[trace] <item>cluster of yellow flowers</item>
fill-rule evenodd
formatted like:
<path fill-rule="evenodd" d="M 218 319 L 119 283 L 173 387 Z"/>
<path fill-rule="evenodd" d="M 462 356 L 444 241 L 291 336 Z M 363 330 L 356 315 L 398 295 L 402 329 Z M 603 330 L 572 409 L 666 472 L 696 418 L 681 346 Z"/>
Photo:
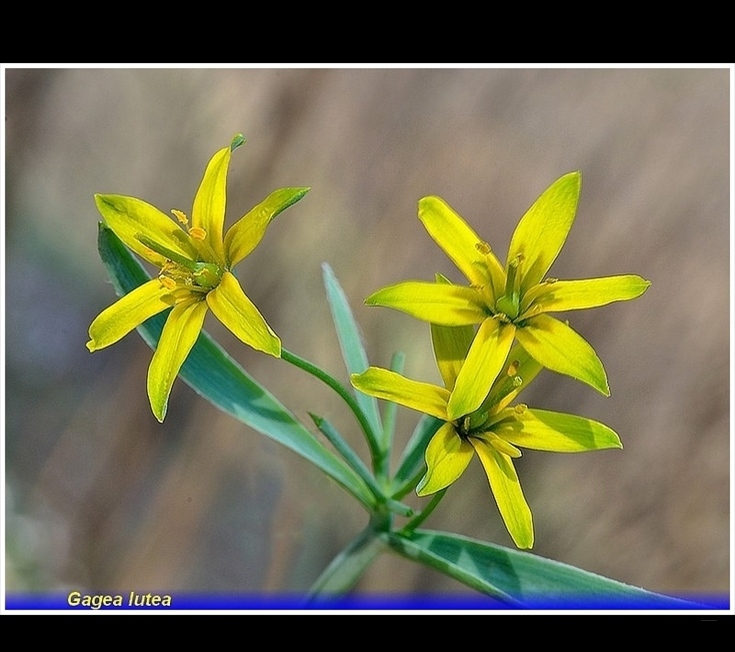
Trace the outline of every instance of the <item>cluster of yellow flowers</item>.
<path fill-rule="evenodd" d="M 512 461 L 521 455 L 520 447 L 548 451 L 573 452 L 622 447 L 618 435 L 607 426 L 585 418 L 510 404 L 543 367 L 573 377 L 609 396 L 606 373 L 593 348 L 575 330 L 548 313 L 594 307 L 639 297 L 650 283 L 635 274 L 563 282 L 546 276 L 564 243 L 574 221 L 581 187 L 581 174 L 573 171 L 554 182 L 521 218 L 512 238 L 504 267 L 488 245 L 443 199 L 433 196 L 420 199 L 418 215 L 430 235 L 467 278 L 469 285 L 458 285 L 439 275 L 434 282 L 408 281 L 384 288 L 365 299 L 367 304 L 395 308 L 430 323 L 434 351 L 444 388 L 413 380 L 389 370 L 373 367 L 351 377 L 352 385 L 361 392 L 423 412 L 444 421 L 430 442 L 425 453 L 427 472 L 416 488 L 421 497 L 447 488 L 464 472 L 475 453 L 480 459 L 506 527 L 518 548 L 531 548 L 534 540 L 532 517 Z M 279 358 L 282 342 L 244 292 L 231 269 L 257 247 L 273 217 L 303 198 L 309 187 L 277 189 L 224 232 L 226 180 L 231 153 L 245 141 L 240 134 L 211 158 L 193 203 L 190 225 L 184 212 L 173 210 L 176 221 L 140 199 L 116 195 L 97 195 L 94 200 L 108 227 L 132 250 L 160 269 L 159 275 L 118 300 L 91 323 L 87 347 L 91 352 L 113 344 L 153 315 L 171 308 L 148 372 L 147 390 L 154 415 L 163 422 L 172 385 L 200 332 L 208 309 L 245 344 Z"/>
<path fill-rule="evenodd" d="M 431 494 L 449 486 L 464 472 L 475 452 L 480 459 L 506 527 L 518 548 L 531 548 L 534 540 L 532 516 L 512 461 L 521 455 L 520 447 L 547 451 L 574 452 L 623 447 L 616 433 L 603 424 L 582 417 L 528 408 L 525 404 L 509 405 L 543 367 L 585 382 L 603 394 L 610 395 L 604 367 L 592 347 L 575 330 L 547 313 L 602 306 L 615 301 L 634 299 L 644 292 L 650 283 L 635 274 L 569 281 L 545 277 L 561 249 L 574 221 L 581 185 L 580 172 L 572 172 L 555 181 L 534 203 L 519 222 L 512 238 L 504 267 L 487 244 L 445 201 L 432 195 L 419 201 L 419 217 L 429 233 L 470 282 L 468 286 L 455 285 L 439 276 L 434 283 L 410 281 L 383 288 L 366 299 L 366 304 L 393 307 L 430 323 L 436 360 L 445 388 L 415 381 L 388 370 L 373 367 L 352 377 L 353 386 L 364 392 L 424 412 L 445 421 L 426 449 L 427 472 L 416 489 L 419 495 Z"/>

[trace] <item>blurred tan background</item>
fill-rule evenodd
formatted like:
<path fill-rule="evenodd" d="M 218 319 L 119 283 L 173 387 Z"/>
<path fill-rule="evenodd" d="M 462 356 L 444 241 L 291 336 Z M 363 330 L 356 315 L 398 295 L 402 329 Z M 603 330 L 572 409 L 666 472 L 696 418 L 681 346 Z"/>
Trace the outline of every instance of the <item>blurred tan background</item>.
<path fill-rule="evenodd" d="M 587 387 L 546 371 L 523 397 L 528 405 L 581 414 L 602 421 L 620 433 L 625 449 L 572 456 L 527 452 L 517 466 L 536 521 L 536 553 L 656 591 L 684 594 L 726 592 L 729 587 L 729 110 L 729 70 L 451 69 L 246 69 L 210 70 L 6 69 L 6 578 L 8 590 L 115 590 L 297 592 L 307 589 L 334 555 L 366 524 L 366 514 L 343 491 L 298 456 L 214 409 L 178 380 L 163 426 L 151 415 L 144 389 L 151 352 L 136 334 L 93 356 L 85 348 L 89 322 L 116 298 L 96 252 L 95 192 L 127 194 L 189 213 L 205 163 L 239 131 L 249 140 L 234 156 L 229 175 L 228 225 L 278 186 L 311 185 L 311 193 L 275 221 L 258 249 L 237 268 L 243 286 L 288 348 L 346 379 L 321 282 L 321 262 L 331 263 L 361 324 L 371 362 L 385 367 L 396 349 L 407 353 L 406 375 L 438 383 L 427 325 L 390 310 L 362 306 L 363 298 L 381 286 L 410 278 L 431 280 L 435 271 L 463 279 L 423 229 L 415 213 L 419 197 L 438 193 L 503 256 L 516 221 L 541 192 L 565 171 L 583 170 L 583 188 L 576 224 L 551 273 L 562 279 L 637 272 L 654 283 L 641 300 L 570 315 L 571 324 L 593 344 L 606 366 L 613 395 L 606 400 Z M 308 410 L 331 418 L 364 455 L 366 448 L 343 405 L 312 377 L 241 345 L 210 316 L 206 328 L 257 378 L 309 425 Z M 425 525 L 511 546 L 478 463 L 473 463 Z M 462 584 L 388 554 L 372 566 L 355 591 L 409 594 L 469 592 Z M 419 415 L 400 411 L 398 442 L 405 442 Z"/>

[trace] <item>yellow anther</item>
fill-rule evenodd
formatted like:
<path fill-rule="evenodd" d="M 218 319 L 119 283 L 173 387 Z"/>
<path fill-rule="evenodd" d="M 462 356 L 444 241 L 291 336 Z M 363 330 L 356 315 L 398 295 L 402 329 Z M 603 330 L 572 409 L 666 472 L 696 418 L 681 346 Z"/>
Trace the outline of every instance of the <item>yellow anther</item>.
<path fill-rule="evenodd" d="M 527 405 L 522 403 L 518 404 L 514 407 L 514 410 L 517 415 L 521 415 L 524 414 L 527 409 Z"/>
<path fill-rule="evenodd" d="M 168 290 L 174 290 L 177 286 L 176 282 L 171 278 L 162 274 L 158 277 L 160 282 Z"/>
<path fill-rule="evenodd" d="M 560 279 L 552 277 L 547 277 L 543 282 L 546 284 L 551 284 L 555 283 Z"/>
<path fill-rule="evenodd" d="M 491 248 L 489 244 L 483 241 L 480 241 L 475 244 L 477 250 L 484 255 L 488 255 L 492 252 Z"/>
<path fill-rule="evenodd" d="M 192 227 L 189 231 L 189 235 L 196 240 L 205 240 L 206 236 L 206 231 L 199 227 Z"/>
<path fill-rule="evenodd" d="M 515 360 L 510 363 L 510 364 L 507 370 L 507 375 L 511 377 L 516 375 L 518 371 L 520 365 L 520 361 L 519 360 Z"/>
<path fill-rule="evenodd" d="M 177 209 L 172 209 L 171 212 L 178 220 L 182 225 L 188 226 L 188 218 L 184 212 Z"/>

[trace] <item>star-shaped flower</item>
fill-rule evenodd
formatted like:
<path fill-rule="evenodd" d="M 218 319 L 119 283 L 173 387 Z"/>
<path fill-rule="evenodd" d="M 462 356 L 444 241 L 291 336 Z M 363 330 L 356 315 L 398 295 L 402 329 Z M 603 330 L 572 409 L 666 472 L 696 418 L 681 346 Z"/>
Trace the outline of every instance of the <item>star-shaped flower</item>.
<path fill-rule="evenodd" d="M 530 383 L 542 367 L 520 345 L 516 345 L 503 365 L 481 407 L 473 413 L 454 419 L 448 415 L 448 404 L 474 335 L 472 327 L 447 327 L 432 325 L 432 337 L 436 358 L 445 386 L 441 387 L 409 379 L 395 372 L 375 367 L 351 376 L 353 386 L 364 393 L 402 405 L 436 417 L 445 422 L 429 442 L 425 454 L 427 472 L 417 486 L 418 495 L 425 496 L 446 488 L 460 477 L 476 453 L 481 462 L 500 513 L 508 531 L 517 547 L 526 549 L 533 547 L 534 535 L 531 510 L 523 494 L 513 460 L 522 454 L 518 447 L 555 452 L 578 452 L 622 447 L 619 436 L 606 425 L 578 416 L 528 408 L 522 404 L 510 406 L 511 401 Z"/>
<path fill-rule="evenodd" d="M 493 380 L 498 374 L 515 339 L 543 366 L 587 383 L 605 395 L 609 395 L 608 383 L 602 363 L 589 343 L 564 322 L 550 316 L 549 312 L 583 309 L 638 298 L 651 283 L 636 275 L 625 275 L 570 281 L 544 278 L 563 246 L 574 220 L 581 186 L 580 172 L 570 172 L 554 182 L 536 201 L 521 219 L 512 237 L 504 268 L 489 246 L 445 201 L 433 195 L 419 201 L 419 217 L 429 233 L 469 281 L 470 287 L 417 281 L 407 281 L 381 289 L 367 298 L 364 303 L 395 308 L 428 322 L 449 326 L 480 325 L 448 404 L 448 415 L 451 420 L 475 411 L 483 401 Z"/>
<path fill-rule="evenodd" d="M 143 284 L 103 311 L 90 325 L 87 347 L 92 352 L 115 343 L 150 317 L 171 308 L 148 371 L 147 388 L 152 411 L 159 421 L 163 421 L 172 385 L 200 332 L 207 312 L 211 310 L 220 321 L 242 341 L 256 349 L 277 357 L 281 355 L 281 342 L 243 290 L 231 269 L 258 245 L 272 219 L 304 196 L 309 187 L 283 188 L 275 191 L 241 218 L 224 234 L 227 173 L 232 151 L 244 143 L 243 135 L 236 135 L 230 146 L 217 151 L 208 164 L 193 203 L 190 227 L 186 214 L 177 210 L 172 211 L 178 223 L 151 205 L 137 198 L 117 195 L 95 195 L 95 202 L 107 225 L 129 248 L 160 269 L 158 277 Z"/>

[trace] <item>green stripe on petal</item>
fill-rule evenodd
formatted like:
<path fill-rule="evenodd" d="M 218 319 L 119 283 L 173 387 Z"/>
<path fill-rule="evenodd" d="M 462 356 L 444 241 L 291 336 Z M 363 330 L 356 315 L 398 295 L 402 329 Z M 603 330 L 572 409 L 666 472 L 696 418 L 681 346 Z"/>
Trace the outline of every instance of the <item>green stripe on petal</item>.
<path fill-rule="evenodd" d="M 540 363 L 547 368 L 569 376 L 587 384 L 606 396 L 610 395 L 607 379 L 603 364 L 590 344 L 568 325 L 546 314 L 542 314 L 528 320 L 525 326 L 517 329 L 516 336 L 520 344 Z"/>
<path fill-rule="evenodd" d="M 548 187 L 522 217 L 512 237 L 508 255 L 509 262 L 521 255 L 523 259 L 521 270 L 521 295 L 538 283 L 546 274 L 562 248 L 574 221 L 581 187 L 581 173 L 572 172 L 563 176 Z"/>
<path fill-rule="evenodd" d="M 227 147 L 216 152 L 209 162 L 195 197 L 192 210 L 192 227 L 204 229 L 206 235 L 205 240 L 217 257 L 217 262 L 224 266 L 225 262 L 223 239 L 223 234 L 226 204 L 226 185 L 227 173 L 231 155 L 231 148 Z"/>
<path fill-rule="evenodd" d="M 207 311 L 207 304 L 199 298 L 177 304 L 172 310 L 167 319 L 148 371 L 147 387 L 150 404 L 153 412 L 159 422 L 163 422 L 166 414 L 168 400 L 172 386 L 180 369 L 200 334 Z"/>
<path fill-rule="evenodd" d="M 394 308 L 422 320 L 447 326 L 462 326 L 481 323 L 487 316 L 480 293 L 473 288 L 454 285 L 448 285 L 418 281 L 405 281 L 379 290 L 365 299 L 365 304 Z"/>
<path fill-rule="evenodd" d="M 521 319 L 545 312 L 576 310 L 603 306 L 614 302 L 631 300 L 640 297 L 652 283 L 637 275 L 619 275 L 615 276 L 580 280 L 543 282 L 531 288 L 524 298 Z"/>
<path fill-rule="evenodd" d="M 473 285 L 480 286 L 488 286 L 492 281 L 489 275 L 486 260 L 486 254 L 494 257 L 489 248 L 459 214 L 454 211 L 445 201 L 436 196 L 423 197 L 419 202 L 418 215 L 429 234 Z M 498 268 L 502 271 L 502 266 L 498 263 Z"/>
<path fill-rule="evenodd" d="M 449 486 L 459 478 L 468 466 L 474 454 L 472 445 L 458 436 L 452 424 L 446 422 L 432 438 L 427 447 L 425 454 L 427 469 L 426 473 L 417 486 L 416 491 L 417 495 L 424 496 L 434 493 Z"/>
<path fill-rule="evenodd" d="M 505 362 L 512 345 L 516 329 L 513 325 L 502 323 L 495 319 L 489 318 L 480 326 L 454 386 L 447 409 L 449 419 L 453 420 L 473 412 L 479 408 L 488 394 L 499 373 L 503 370 Z"/>
<path fill-rule="evenodd" d="M 377 398 L 394 402 L 404 406 L 447 421 L 446 407 L 449 396 L 449 391 L 435 385 L 409 379 L 395 372 L 377 367 L 370 367 L 361 374 L 351 374 L 351 383 L 355 388 L 364 393 Z"/>
<path fill-rule="evenodd" d="M 262 239 L 270 222 L 280 213 L 297 202 L 309 191 L 309 187 L 300 187 L 296 188 L 284 188 L 273 191 L 267 198 L 255 206 L 229 229 L 225 237 L 225 248 L 228 264 L 231 268 L 252 252 Z"/>
<path fill-rule="evenodd" d="M 157 243 L 183 257 L 192 260 L 196 260 L 198 253 L 188 234 L 170 218 L 158 209 L 144 201 L 136 198 L 118 195 L 108 195 L 96 194 L 94 198 L 99 211 L 103 217 L 105 222 L 124 243 L 147 261 L 159 267 L 165 265 L 166 257 L 153 251 L 139 240 L 139 236 Z"/>
<path fill-rule="evenodd" d="M 474 338 L 474 330 L 472 326 L 460 326 L 454 327 L 431 324 L 431 335 L 435 359 L 446 388 L 451 391 L 454 387 L 458 375 Z M 450 284 L 450 281 L 440 274 L 436 274 L 437 283 Z"/>
<path fill-rule="evenodd" d="M 95 351 L 106 347 L 118 341 L 149 318 L 171 307 L 171 303 L 163 300 L 164 295 L 168 294 L 170 290 L 164 289 L 158 279 L 153 279 L 136 288 L 102 311 L 94 320 L 90 326 L 89 331 L 90 340 L 86 345 L 90 351 Z"/>
<path fill-rule="evenodd" d="M 617 434 L 609 427 L 598 422 L 579 416 L 534 409 L 519 411 L 509 408 L 501 415 L 509 417 L 493 425 L 492 431 L 499 437 L 517 446 L 543 451 L 568 453 L 615 448 L 622 448 L 622 444 Z"/>
<path fill-rule="evenodd" d="M 521 488 L 520 482 L 510 457 L 499 452 L 491 445 L 472 437 L 470 441 L 479 457 L 488 479 L 494 498 L 507 529 L 517 547 L 523 549 L 533 548 L 534 536 L 532 514 Z"/>
<path fill-rule="evenodd" d="M 242 341 L 255 349 L 277 357 L 281 356 L 281 343 L 279 338 L 272 330 L 256 307 L 245 294 L 235 276 L 230 272 L 225 272 L 219 285 L 207 294 L 206 301 L 213 313 L 232 333 Z"/>

